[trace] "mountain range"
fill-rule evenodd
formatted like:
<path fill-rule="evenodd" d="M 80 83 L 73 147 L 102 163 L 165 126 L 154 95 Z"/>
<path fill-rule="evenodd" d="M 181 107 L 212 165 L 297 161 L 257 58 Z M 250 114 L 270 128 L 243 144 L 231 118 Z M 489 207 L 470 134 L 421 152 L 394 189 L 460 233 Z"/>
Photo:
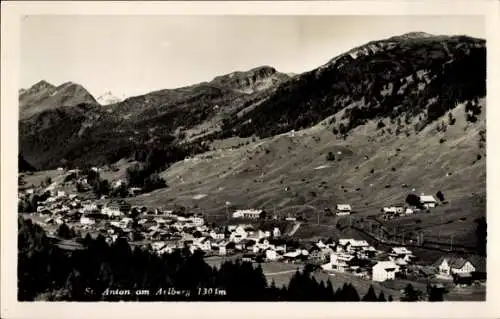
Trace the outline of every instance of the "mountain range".
<path fill-rule="evenodd" d="M 485 213 L 484 198 L 486 191 L 485 106 L 486 84 L 486 40 L 462 36 L 438 36 L 415 32 L 371 42 L 334 57 L 316 69 L 300 74 L 284 74 L 268 65 L 215 77 L 210 81 L 175 89 L 165 89 L 103 105 L 79 85 L 70 82 L 57 87 L 43 81 L 20 93 L 19 143 L 24 166 L 44 170 L 62 166 L 115 165 L 119 168 L 117 173 L 102 174 L 110 179 L 124 178 L 125 169 L 135 161 L 143 160 L 147 152 L 162 150 L 167 164 L 160 172 L 169 187 L 130 200 L 159 206 L 178 205 L 201 208 L 208 212 L 224 210 L 226 201 L 244 207 L 277 207 L 283 211 L 323 206 L 328 202 L 349 202 L 362 212 L 377 210 L 383 205 L 400 202 L 406 187 L 422 193 L 434 193 L 441 189 L 453 204 L 450 216 L 460 211 L 461 219 Z M 470 224 L 462 230 L 464 236 L 472 232 Z"/>
<path fill-rule="evenodd" d="M 328 117 L 338 114 L 336 131 L 344 134 L 367 121 L 388 117 L 392 119 L 403 118 L 407 122 L 417 117 L 422 128 L 455 107 L 459 101 L 485 96 L 485 41 L 464 36 L 435 36 L 418 32 L 371 42 L 340 55 L 314 70 L 291 77 L 268 66 L 259 67 L 243 72 L 236 72 L 216 77 L 211 81 L 177 89 L 167 89 L 129 98 L 100 107 L 99 102 L 80 85 L 70 82 L 56 87 L 44 81 L 20 92 L 20 147 L 27 161 L 41 169 L 59 166 L 61 162 L 70 163 L 94 162 L 103 163 L 118 159 L 114 154 L 130 155 L 134 147 L 167 139 L 185 143 L 195 140 L 203 141 L 237 136 L 244 137 L 254 136 L 265 137 L 310 127 Z M 64 149 L 57 141 L 63 141 Z M 59 137 L 54 142 L 55 132 Z"/>

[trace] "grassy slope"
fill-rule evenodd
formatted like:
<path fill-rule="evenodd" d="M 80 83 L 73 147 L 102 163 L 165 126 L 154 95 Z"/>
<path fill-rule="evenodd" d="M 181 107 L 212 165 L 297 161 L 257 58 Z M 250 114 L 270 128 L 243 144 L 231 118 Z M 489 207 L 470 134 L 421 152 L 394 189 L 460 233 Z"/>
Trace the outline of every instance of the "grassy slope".
<path fill-rule="evenodd" d="M 320 124 L 314 127 L 297 133 L 294 137 L 283 135 L 256 141 L 235 149 L 220 149 L 203 154 L 196 160 L 178 162 L 162 174 L 170 187 L 134 198 L 132 202 L 155 206 L 183 205 L 187 207 L 197 207 L 210 214 L 224 213 L 224 203 L 229 200 L 234 208 L 263 208 L 272 211 L 274 207 L 284 214 L 303 211 L 314 216 L 315 209 L 332 208 L 337 203 L 351 203 L 359 216 L 378 215 L 382 206 L 402 202 L 413 187 L 416 193 L 434 194 L 441 189 L 450 202 L 449 207 L 439 208 L 451 210 L 454 218 L 467 217 L 465 222 L 447 224 L 440 227 L 444 232 L 454 231 L 460 228 L 460 235 L 467 237 L 474 227 L 472 220 L 485 212 L 484 204 L 479 205 L 472 203 L 471 197 L 473 193 L 485 195 L 486 191 L 486 177 L 485 150 L 478 147 L 478 131 L 485 127 L 484 111 L 477 124 L 465 123 L 463 106 L 458 106 L 453 112 L 457 122 L 444 133 L 435 133 L 435 123 L 418 134 L 409 137 L 389 135 L 377 136 L 376 123 L 372 122 L 358 128 L 345 140 L 338 139 L 332 134 L 329 126 Z M 435 220 L 439 214 L 437 209 L 436 213 L 421 215 L 423 219 Z M 326 154 L 331 151 L 336 154 L 335 162 L 326 162 Z M 194 200 L 193 195 L 206 194 L 201 200 Z M 476 156 L 481 153 L 484 158 L 474 163 Z M 408 184 L 410 188 L 402 189 L 401 184 Z M 443 136 L 447 139 L 444 143 L 438 142 Z M 323 169 L 314 169 L 325 165 L 331 166 Z"/>

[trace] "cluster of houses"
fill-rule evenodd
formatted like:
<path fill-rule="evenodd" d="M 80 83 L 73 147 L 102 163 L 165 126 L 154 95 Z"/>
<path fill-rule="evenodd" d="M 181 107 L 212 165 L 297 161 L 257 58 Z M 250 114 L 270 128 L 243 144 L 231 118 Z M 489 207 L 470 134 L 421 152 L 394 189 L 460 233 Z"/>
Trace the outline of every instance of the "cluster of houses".
<path fill-rule="evenodd" d="M 392 205 L 394 206 L 383 207 L 381 210 L 383 214 L 383 219 L 391 219 L 406 215 L 410 215 L 418 212 L 420 210 L 415 207 L 409 207 L 405 205 Z M 423 208 L 428 209 L 433 208 L 437 206 L 437 200 L 431 195 L 425 195 L 423 194 L 418 197 Z"/>
<path fill-rule="evenodd" d="M 349 272 L 357 276 L 375 281 L 382 281 L 394 279 L 397 273 L 404 272 L 415 257 L 412 252 L 404 247 L 393 247 L 389 252 L 377 250 L 365 240 L 347 239 L 339 239 L 337 242 L 326 244 L 320 241 L 317 245 L 320 249 L 323 255 L 329 256 L 329 262 L 320 266 L 326 271 Z"/>
<path fill-rule="evenodd" d="M 126 237 L 132 245 L 148 246 L 158 254 L 169 253 L 179 249 L 188 249 L 192 252 L 200 250 L 207 255 L 220 255 L 241 254 L 243 260 L 262 262 L 278 261 L 288 263 L 315 263 L 325 271 L 346 272 L 370 280 L 380 282 L 397 278 L 399 274 L 407 274 L 411 268 L 415 257 L 411 251 L 404 247 L 393 247 L 388 251 L 377 250 L 366 241 L 350 238 L 341 238 L 336 241 L 331 239 L 314 242 L 298 242 L 283 238 L 282 231 L 277 227 L 272 226 L 267 229 L 259 229 L 249 224 L 236 223 L 225 226 L 207 225 L 203 216 L 196 214 L 134 206 L 122 201 L 111 201 L 101 204 L 94 200 L 85 200 L 76 194 L 71 194 L 49 187 L 43 191 L 50 193 L 45 200 L 38 203 L 35 213 L 42 217 L 41 226 L 66 224 L 79 231 L 102 234 L 108 243 L 112 243 L 121 237 Z M 433 267 L 433 275 L 439 278 L 458 279 L 464 283 L 477 278 L 477 273 L 483 273 L 480 261 L 464 258 L 453 258 L 443 257 Z M 248 209 L 235 211 L 232 215 L 235 219 L 255 220 L 263 217 L 263 210 Z M 400 206 L 382 208 L 385 214 L 413 214 L 413 209 Z M 336 206 L 337 215 L 342 216 L 351 214 L 352 210 L 350 204 L 340 204 Z M 435 197 L 422 195 L 420 199 L 423 205 L 430 208 L 436 205 Z M 34 190 L 28 189 L 19 197 L 32 195 Z"/>

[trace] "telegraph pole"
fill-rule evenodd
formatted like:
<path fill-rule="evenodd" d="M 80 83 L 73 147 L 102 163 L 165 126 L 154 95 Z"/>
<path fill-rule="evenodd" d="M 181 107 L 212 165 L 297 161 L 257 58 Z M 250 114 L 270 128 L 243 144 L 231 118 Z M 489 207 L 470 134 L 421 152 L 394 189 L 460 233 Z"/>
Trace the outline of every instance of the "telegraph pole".
<path fill-rule="evenodd" d="M 455 236 L 451 235 L 450 240 L 450 251 L 453 251 L 453 237 Z"/>

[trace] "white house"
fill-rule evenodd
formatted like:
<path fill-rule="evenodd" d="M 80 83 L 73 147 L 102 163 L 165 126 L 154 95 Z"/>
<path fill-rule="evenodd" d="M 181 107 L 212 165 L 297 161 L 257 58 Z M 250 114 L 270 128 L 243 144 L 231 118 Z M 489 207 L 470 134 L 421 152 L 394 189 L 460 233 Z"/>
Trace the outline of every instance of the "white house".
<path fill-rule="evenodd" d="M 93 203 L 83 204 L 82 210 L 84 213 L 89 212 L 94 212 L 98 211 L 98 207 L 97 204 Z"/>
<path fill-rule="evenodd" d="M 383 208 L 383 212 L 387 214 L 402 214 L 404 212 L 404 208 L 400 206 L 392 206 L 390 207 L 385 207 Z"/>
<path fill-rule="evenodd" d="M 261 215 L 263 211 L 262 210 L 248 209 L 246 210 L 237 210 L 232 214 L 233 218 L 241 218 L 254 219 L 258 219 Z"/>
<path fill-rule="evenodd" d="M 120 222 L 116 221 L 112 221 L 111 220 L 110 225 L 118 228 L 121 228 L 121 226 Z"/>
<path fill-rule="evenodd" d="M 192 219 L 193 224 L 196 226 L 200 226 L 204 225 L 204 218 L 201 216 L 194 216 Z"/>
<path fill-rule="evenodd" d="M 242 240 L 247 238 L 248 237 L 248 233 L 245 230 L 243 226 L 239 226 L 231 233 L 230 238 L 230 240 L 236 243 L 240 242 Z"/>
<path fill-rule="evenodd" d="M 420 201 L 425 208 L 432 208 L 436 207 L 436 203 L 437 203 L 436 199 L 431 195 L 421 195 L 420 197 Z"/>
<path fill-rule="evenodd" d="M 372 280 L 380 282 L 388 280 L 395 279 L 395 275 L 399 270 L 399 266 L 395 263 L 392 261 L 380 261 L 372 267 Z"/>
<path fill-rule="evenodd" d="M 124 217 L 120 222 L 121 227 L 125 228 L 126 227 L 134 221 L 132 219 L 128 217 Z"/>
<path fill-rule="evenodd" d="M 316 244 L 317 247 L 320 248 L 324 248 L 328 246 L 321 240 L 319 240 Z"/>
<path fill-rule="evenodd" d="M 216 240 L 220 240 L 224 239 L 225 235 L 224 232 L 216 232 L 215 230 L 211 230 L 209 234 L 212 239 Z"/>
<path fill-rule="evenodd" d="M 336 213 L 337 216 L 341 216 L 350 215 L 352 210 L 350 204 L 337 204 L 336 209 L 337 212 Z"/>
<path fill-rule="evenodd" d="M 163 242 L 159 241 L 157 242 L 153 242 L 151 245 L 151 247 L 154 251 L 158 251 L 165 247 L 167 245 Z"/>
<path fill-rule="evenodd" d="M 85 225 L 91 225 L 95 224 L 95 220 L 87 217 L 86 216 L 82 216 L 80 219 L 80 224 Z"/>
<path fill-rule="evenodd" d="M 406 208 L 405 213 L 405 214 L 409 215 L 414 213 L 414 210 L 410 208 Z"/>
<path fill-rule="evenodd" d="M 349 262 L 355 257 L 353 255 L 342 253 L 332 253 L 330 256 L 330 265 L 332 270 L 336 270 L 340 272 L 343 272 L 347 270 L 349 266 Z"/>
<path fill-rule="evenodd" d="M 285 253 L 286 251 L 286 244 L 281 245 L 275 246 L 275 250 L 274 248 L 275 251 Z"/>
<path fill-rule="evenodd" d="M 337 247 L 337 252 L 341 252 L 344 251 L 352 253 L 358 251 L 362 250 L 363 248 L 368 247 L 370 246 L 368 242 L 365 240 L 358 240 L 350 238 L 348 239 L 339 239 Z"/>
<path fill-rule="evenodd" d="M 266 256 L 266 260 L 270 261 L 274 261 L 278 259 L 279 256 L 275 250 L 269 249 L 265 251 Z"/>
<path fill-rule="evenodd" d="M 223 256 L 227 254 L 226 246 L 224 245 L 219 245 L 218 248 L 219 251 L 219 255 Z"/>
<path fill-rule="evenodd" d="M 124 214 L 120 211 L 119 207 L 111 206 L 106 206 L 102 208 L 101 213 L 110 217 L 119 216 L 123 215 Z"/>
<path fill-rule="evenodd" d="M 400 258 L 406 261 L 409 261 L 413 256 L 412 251 L 409 250 L 405 247 L 393 247 L 391 250 L 390 254 L 397 258 Z"/>
<path fill-rule="evenodd" d="M 211 241 L 207 238 L 206 237 L 202 237 L 201 239 L 196 242 L 197 247 L 200 249 L 204 251 L 209 251 L 212 249 L 211 245 Z"/>
<path fill-rule="evenodd" d="M 115 189 L 120 187 L 125 183 L 121 180 L 119 180 L 115 181 L 112 185 L 112 188 Z"/>
<path fill-rule="evenodd" d="M 476 268 L 469 260 L 460 257 L 456 258 L 452 257 L 444 257 L 446 258 L 441 258 L 440 262 L 438 266 L 439 274 L 448 277 L 454 274 L 475 272 Z"/>

